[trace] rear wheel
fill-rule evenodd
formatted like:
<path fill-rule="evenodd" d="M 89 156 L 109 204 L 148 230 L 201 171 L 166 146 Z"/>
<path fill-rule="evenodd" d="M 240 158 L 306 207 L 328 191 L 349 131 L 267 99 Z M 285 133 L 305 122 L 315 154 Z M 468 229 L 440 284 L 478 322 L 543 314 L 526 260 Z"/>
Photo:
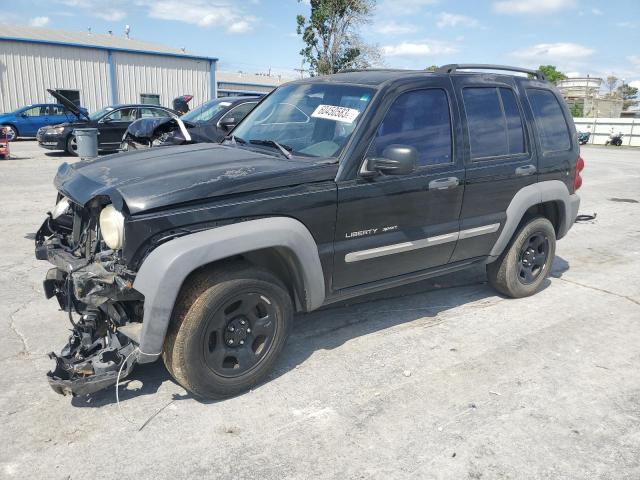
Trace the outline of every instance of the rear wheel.
<path fill-rule="evenodd" d="M 172 375 L 183 387 L 199 397 L 218 399 L 236 395 L 247 390 L 262 380 L 271 369 L 283 347 L 289 334 L 293 315 L 293 307 L 288 291 L 276 277 L 267 271 L 242 264 L 232 265 L 212 273 L 203 273 L 195 275 L 179 296 L 165 344 L 163 356 L 165 364 Z"/>
<path fill-rule="evenodd" d="M 73 156 L 77 156 L 78 155 L 77 150 L 77 141 L 75 135 L 71 134 L 67 139 L 66 145 L 66 149 L 67 153 Z"/>
<path fill-rule="evenodd" d="M 504 295 L 515 298 L 525 297 L 536 293 L 540 288 L 545 278 L 549 275 L 555 254 L 556 237 L 554 228 L 550 221 L 543 217 L 536 217 L 525 223 L 515 235 L 507 248 L 495 262 L 487 265 L 487 272 L 489 283 L 497 290 Z"/>
<path fill-rule="evenodd" d="M 15 141 L 18 137 L 18 132 L 17 128 L 11 125 L 7 125 L 5 126 L 7 137 Z"/>

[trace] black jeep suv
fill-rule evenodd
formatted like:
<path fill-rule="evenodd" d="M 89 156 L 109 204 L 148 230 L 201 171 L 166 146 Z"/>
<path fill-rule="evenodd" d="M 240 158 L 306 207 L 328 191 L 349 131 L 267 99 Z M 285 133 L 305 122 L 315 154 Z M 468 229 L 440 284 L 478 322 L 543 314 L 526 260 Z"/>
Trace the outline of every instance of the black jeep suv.
<path fill-rule="evenodd" d="M 85 394 L 113 384 L 138 364 L 162 358 L 175 380 L 199 397 L 219 398 L 241 393 L 263 379 L 284 347 L 295 311 L 311 311 L 328 303 L 485 263 L 490 284 L 504 295 L 517 298 L 536 293 L 551 269 L 556 243 L 572 227 L 579 205 L 582 163 L 572 118 L 558 91 L 537 72 L 498 66 L 448 65 L 433 73 L 421 71 L 355 71 L 297 81 L 279 87 L 260 103 L 221 144 L 199 144 L 145 150 L 61 166 L 54 182 L 59 192 L 56 204 L 36 236 L 36 256 L 54 264 L 43 283 L 47 297 L 56 297 L 62 309 L 79 315 L 68 344 L 56 358 L 56 368 L 48 374 L 51 386 L 60 393 Z M 481 69 L 527 72 L 528 77 L 508 74 L 462 72 Z"/>

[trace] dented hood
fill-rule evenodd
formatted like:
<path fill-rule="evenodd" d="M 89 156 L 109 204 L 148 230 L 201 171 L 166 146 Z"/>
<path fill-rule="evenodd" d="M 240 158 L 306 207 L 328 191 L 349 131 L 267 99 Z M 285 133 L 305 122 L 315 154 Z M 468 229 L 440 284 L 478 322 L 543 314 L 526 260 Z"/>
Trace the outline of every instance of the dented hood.
<path fill-rule="evenodd" d="M 77 203 L 84 205 L 96 196 L 109 196 L 116 207 L 121 207 L 123 201 L 132 215 L 138 213 L 191 201 L 239 193 L 334 179 L 337 171 L 337 165 L 327 163 L 325 159 L 299 158 L 288 159 L 243 148 L 216 144 L 195 144 L 182 146 L 155 148 L 106 156 L 93 160 L 61 165 L 54 181 L 56 188 L 63 194 Z"/>

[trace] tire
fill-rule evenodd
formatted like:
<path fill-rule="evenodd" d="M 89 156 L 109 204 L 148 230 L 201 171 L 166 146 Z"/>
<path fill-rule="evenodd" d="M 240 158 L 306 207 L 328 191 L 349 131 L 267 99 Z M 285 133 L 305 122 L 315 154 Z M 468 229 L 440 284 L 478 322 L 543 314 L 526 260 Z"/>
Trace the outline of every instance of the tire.
<path fill-rule="evenodd" d="M 15 126 L 11 125 L 5 125 L 5 127 L 8 131 L 7 132 L 9 135 L 10 137 L 11 131 L 13 134 L 13 140 L 17 140 L 19 135 L 18 129 Z"/>
<path fill-rule="evenodd" d="M 77 145 L 75 137 L 72 133 L 67 137 L 66 144 L 66 151 L 69 155 L 74 156 L 78 156 L 77 151 Z"/>
<path fill-rule="evenodd" d="M 290 333 L 293 315 L 293 305 L 287 289 L 280 280 L 268 271 L 237 262 L 225 265 L 215 271 L 202 272 L 194 275 L 182 289 L 176 302 L 170 326 L 165 341 L 163 352 L 164 363 L 174 379 L 195 396 L 208 399 L 221 399 L 237 395 L 248 390 L 265 378 L 282 350 Z"/>
<path fill-rule="evenodd" d="M 535 217 L 527 222 L 518 230 L 505 250 L 496 261 L 487 265 L 487 274 L 489 283 L 499 292 L 506 296 L 514 298 L 520 298 L 532 295 L 538 292 L 550 272 L 555 254 L 556 242 L 555 231 L 550 221 L 543 217 Z"/>

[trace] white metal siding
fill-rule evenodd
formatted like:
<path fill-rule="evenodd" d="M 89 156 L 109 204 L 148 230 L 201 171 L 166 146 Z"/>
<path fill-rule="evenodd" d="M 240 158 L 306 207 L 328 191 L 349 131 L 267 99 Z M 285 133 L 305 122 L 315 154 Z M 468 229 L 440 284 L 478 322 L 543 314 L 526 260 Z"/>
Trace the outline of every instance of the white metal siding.
<path fill-rule="evenodd" d="M 79 90 L 82 105 L 90 111 L 94 111 L 109 103 L 109 79 L 107 55 L 106 51 L 0 40 L 0 112 L 8 112 L 29 104 L 38 103 L 53 103 L 57 102 L 47 93 L 46 88 Z"/>
<path fill-rule="evenodd" d="M 168 107 L 172 107 L 172 101 L 175 97 L 186 94 L 190 94 L 194 96 L 190 104 L 192 108 L 210 99 L 209 64 L 208 60 L 200 60 L 119 52 L 115 51 L 112 56 L 115 65 L 118 103 L 140 103 L 140 93 L 159 94 L 161 104 Z"/>

